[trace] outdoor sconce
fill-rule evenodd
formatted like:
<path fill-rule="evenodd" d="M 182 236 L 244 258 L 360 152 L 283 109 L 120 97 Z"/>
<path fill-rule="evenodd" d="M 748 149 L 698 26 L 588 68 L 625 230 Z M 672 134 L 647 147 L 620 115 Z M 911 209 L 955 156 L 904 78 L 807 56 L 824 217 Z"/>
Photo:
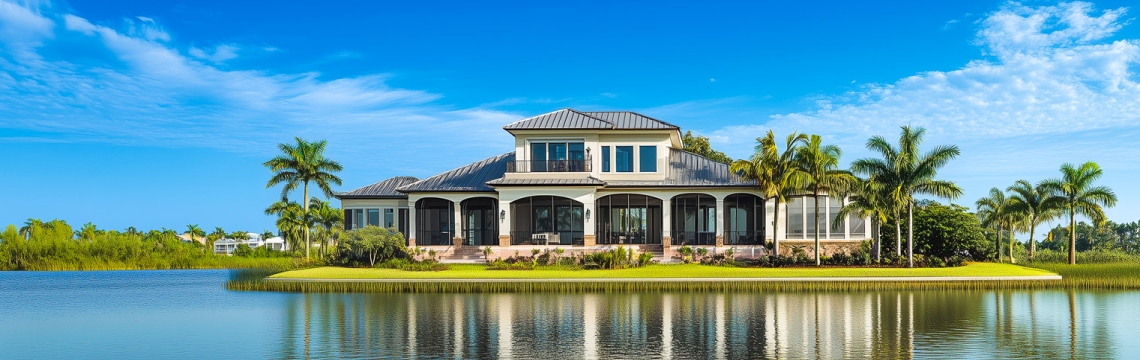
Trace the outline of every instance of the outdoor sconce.
<path fill-rule="evenodd" d="M 504 221 L 505 219 L 506 212 L 505 209 L 503 210 L 501 210 L 499 215 L 500 219 L 500 222 Z"/>
<path fill-rule="evenodd" d="M 585 216 L 585 220 L 589 221 L 591 212 L 590 209 L 586 209 Z"/>

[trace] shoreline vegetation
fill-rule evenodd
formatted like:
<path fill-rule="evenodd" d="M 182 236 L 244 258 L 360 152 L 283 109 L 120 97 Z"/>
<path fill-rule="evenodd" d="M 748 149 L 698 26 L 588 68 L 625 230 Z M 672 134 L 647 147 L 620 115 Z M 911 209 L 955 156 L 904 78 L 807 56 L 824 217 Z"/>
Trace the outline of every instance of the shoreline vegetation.
<path fill-rule="evenodd" d="M 848 267 L 821 268 L 807 267 L 781 268 L 735 268 L 694 264 L 674 265 L 653 265 L 641 268 L 614 270 L 578 270 L 544 269 L 524 271 L 489 270 L 486 265 L 451 265 L 448 270 L 431 272 L 388 269 L 322 267 L 289 271 L 272 275 L 270 280 L 249 277 L 227 283 L 227 289 L 241 291 L 377 293 L 487 293 L 510 292 L 646 292 L 679 291 L 711 292 L 722 291 L 864 291 L 887 290 L 967 290 L 1094 289 L 1133 290 L 1140 289 L 1140 263 L 1122 263 L 1072 265 L 1054 264 L 1032 264 L 1025 266 L 991 263 L 971 263 L 962 267 L 908 269 L 904 268 Z M 794 278 L 893 276 L 904 277 L 947 277 L 976 276 L 1000 278 L 1007 276 L 1044 276 L 1061 274 L 1062 280 L 923 281 L 795 281 Z M 535 279 L 607 279 L 611 281 L 536 282 Z M 788 279 L 793 281 L 733 281 L 725 278 L 755 278 Z M 707 278 L 708 281 L 662 282 L 668 278 Z M 657 278 L 652 281 L 619 281 L 623 278 Z M 407 282 L 376 282 L 371 279 L 407 279 Z M 471 280 L 494 279 L 485 283 Z M 517 283 L 502 280 L 521 279 Z M 430 282 L 418 281 L 431 278 Z"/>

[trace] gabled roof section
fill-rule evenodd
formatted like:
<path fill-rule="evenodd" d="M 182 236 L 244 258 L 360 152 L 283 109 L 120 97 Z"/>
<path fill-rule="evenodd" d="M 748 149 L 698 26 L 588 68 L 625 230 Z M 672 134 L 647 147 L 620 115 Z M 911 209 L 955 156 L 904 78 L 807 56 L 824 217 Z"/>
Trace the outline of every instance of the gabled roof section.
<path fill-rule="evenodd" d="M 757 185 L 754 181 L 745 181 L 735 174 L 729 172 L 727 164 L 717 162 L 709 158 L 678 149 L 670 149 L 667 178 L 662 181 L 607 181 L 606 187 L 749 187 Z"/>
<path fill-rule="evenodd" d="M 605 112 L 583 112 L 583 114 L 611 123 L 615 129 L 642 129 L 665 130 L 680 130 L 678 126 L 653 118 L 635 112 L 625 111 L 609 111 Z"/>
<path fill-rule="evenodd" d="M 398 199 L 407 199 L 407 195 L 396 190 L 398 188 L 418 181 L 417 178 L 409 176 L 398 176 L 347 192 L 338 193 L 334 195 L 338 199 L 361 198 L 368 198 L 387 199 L 391 198 Z"/>
<path fill-rule="evenodd" d="M 677 126 L 633 112 L 625 111 L 603 112 L 583 112 L 568 108 L 525 119 L 504 126 L 504 130 L 640 130 L 680 130 Z"/>
<path fill-rule="evenodd" d="M 505 175 L 508 163 L 514 160 L 515 156 L 514 151 L 480 161 L 406 185 L 396 190 L 403 193 L 420 192 L 494 192 L 494 189 L 486 184 L 489 181 L 501 178 Z"/>

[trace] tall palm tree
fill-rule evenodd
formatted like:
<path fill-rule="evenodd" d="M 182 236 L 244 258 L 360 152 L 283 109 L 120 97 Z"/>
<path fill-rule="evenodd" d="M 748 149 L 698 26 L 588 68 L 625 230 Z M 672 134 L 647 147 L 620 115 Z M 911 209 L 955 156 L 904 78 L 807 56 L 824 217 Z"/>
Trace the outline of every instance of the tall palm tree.
<path fill-rule="evenodd" d="M 783 153 L 780 151 L 774 132 L 769 130 L 766 137 L 758 138 L 754 154 L 750 160 L 737 160 L 730 165 L 730 171 L 740 175 L 743 179 L 755 181 L 766 202 L 768 198 L 775 200 L 774 209 L 774 216 L 772 220 L 773 232 L 773 255 L 778 255 L 780 250 L 778 233 L 779 223 L 779 212 L 780 204 L 786 201 L 787 197 L 799 191 L 805 181 L 803 175 L 795 165 L 795 156 L 797 148 L 804 145 L 808 139 L 805 134 L 793 133 L 787 136 Z"/>
<path fill-rule="evenodd" d="M 962 194 L 962 190 L 953 182 L 936 179 L 938 170 L 960 154 L 958 147 L 953 145 L 945 145 L 937 146 L 925 153 L 919 153 L 919 147 L 923 140 L 925 129 L 902 126 L 897 150 L 882 136 L 875 136 L 868 140 L 867 148 L 882 155 L 882 159 L 867 158 L 858 160 L 852 163 L 852 169 L 857 173 L 868 175 L 871 179 L 891 188 L 890 192 L 892 201 L 905 208 L 908 219 L 907 251 L 908 267 L 913 267 L 913 219 L 915 195 L 929 195 L 945 198 L 954 199 Z"/>
<path fill-rule="evenodd" d="M 320 233 L 321 245 L 321 255 L 324 256 L 327 252 L 325 250 L 331 246 L 335 248 L 335 244 L 329 244 L 329 240 L 334 240 L 339 231 L 343 229 L 344 214 L 339 208 L 333 207 L 329 202 L 313 198 L 310 205 L 312 222 L 318 227 Z"/>
<path fill-rule="evenodd" d="M 1007 225 L 1012 225 L 1012 219 L 1011 212 L 1013 203 L 1009 197 L 999 189 L 995 187 L 990 189 L 988 197 L 981 198 L 975 202 L 980 220 L 984 226 L 997 228 L 996 248 L 997 252 L 997 258 L 1001 263 L 1002 259 L 1002 251 L 1001 247 L 1002 239 L 1002 234 Z M 1011 263 L 1015 261 L 1012 251 L 1012 226 L 1010 226 L 1011 248 L 1010 255 Z"/>
<path fill-rule="evenodd" d="M 822 138 L 818 135 L 812 135 L 806 145 L 797 149 L 795 158 L 796 166 L 804 175 L 807 182 L 805 188 L 810 191 L 814 200 L 814 211 L 816 224 L 814 237 L 815 247 L 815 261 L 817 266 L 821 264 L 820 247 L 820 235 L 821 231 L 820 222 L 827 223 L 820 220 L 820 203 L 819 198 L 822 191 L 832 195 L 845 192 L 853 185 L 856 179 L 849 171 L 839 169 L 839 161 L 842 155 L 841 149 L 835 145 L 822 145 Z"/>
<path fill-rule="evenodd" d="M 1023 217 L 1028 228 L 1030 245 L 1028 256 L 1030 261 L 1034 259 L 1035 249 L 1035 242 L 1034 237 L 1037 226 L 1047 221 L 1054 219 L 1060 215 L 1061 203 L 1059 198 L 1052 197 L 1049 189 L 1042 182 L 1035 186 L 1025 180 L 1019 180 L 1007 189 L 1011 194 L 1011 211 Z"/>
<path fill-rule="evenodd" d="M 190 237 L 191 242 L 195 242 L 196 240 L 196 236 L 197 236 L 204 231 L 196 224 L 188 224 L 187 227 L 187 232 Z"/>
<path fill-rule="evenodd" d="M 300 247 L 300 240 L 305 238 L 304 234 L 311 223 L 309 217 L 309 213 L 299 204 L 289 201 L 286 197 L 281 200 L 270 205 L 265 211 L 265 215 L 276 215 L 278 218 L 275 224 L 282 235 L 289 244 L 289 249 L 295 250 Z"/>
<path fill-rule="evenodd" d="M 857 178 L 855 185 L 845 194 L 841 194 L 847 201 L 836 216 L 838 218 L 846 218 L 849 214 L 872 220 L 871 229 L 876 230 L 873 240 L 874 244 L 874 259 L 877 263 L 881 258 L 881 237 L 877 232 L 881 225 L 887 222 L 893 205 L 887 200 L 888 196 L 880 184 L 870 180 Z"/>
<path fill-rule="evenodd" d="M 309 184 L 313 183 L 319 187 L 326 197 L 330 197 L 334 194 L 329 184 L 341 185 L 341 179 L 331 173 L 340 171 L 344 168 L 337 162 L 323 157 L 327 141 L 308 142 L 295 136 L 295 145 L 280 143 L 277 148 L 283 153 L 264 163 L 263 166 L 267 167 L 275 174 L 267 183 L 266 188 L 270 188 L 279 184 L 284 184 L 282 191 L 283 198 L 298 187 L 302 187 L 304 194 L 303 206 L 304 213 L 308 214 L 309 200 Z M 307 225 L 305 231 L 306 259 L 309 258 L 311 244 Z"/>
<path fill-rule="evenodd" d="M 1096 162 L 1088 161 L 1078 167 L 1068 163 L 1061 165 L 1062 178 L 1045 180 L 1041 185 L 1052 194 L 1051 198 L 1060 203 L 1063 209 L 1068 213 L 1070 222 L 1069 231 L 1070 238 L 1069 249 L 1069 264 L 1076 264 L 1076 259 L 1075 249 L 1076 245 L 1075 218 L 1077 214 L 1086 216 L 1098 224 L 1103 224 L 1106 219 L 1102 207 L 1114 207 L 1117 201 L 1115 193 L 1109 188 L 1105 186 L 1094 186 L 1094 182 L 1103 176 L 1103 171 Z"/>

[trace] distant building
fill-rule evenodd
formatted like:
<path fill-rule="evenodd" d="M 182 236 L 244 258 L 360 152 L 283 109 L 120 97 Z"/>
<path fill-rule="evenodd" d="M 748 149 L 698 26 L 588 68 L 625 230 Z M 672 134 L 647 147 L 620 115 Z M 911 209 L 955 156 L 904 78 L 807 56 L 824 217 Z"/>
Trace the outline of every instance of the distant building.
<path fill-rule="evenodd" d="M 272 237 L 264 240 L 260 234 L 252 233 L 247 233 L 249 238 L 246 240 L 238 241 L 234 239 L 226 238 L 221 239 L 214 242 L 214 254 L 232 254 L 240 244 L 245 244 L 251 248 L 265 247 L 271 250 L 283 251 L 289 249 L 283 238 L 279 237 Z"/>

